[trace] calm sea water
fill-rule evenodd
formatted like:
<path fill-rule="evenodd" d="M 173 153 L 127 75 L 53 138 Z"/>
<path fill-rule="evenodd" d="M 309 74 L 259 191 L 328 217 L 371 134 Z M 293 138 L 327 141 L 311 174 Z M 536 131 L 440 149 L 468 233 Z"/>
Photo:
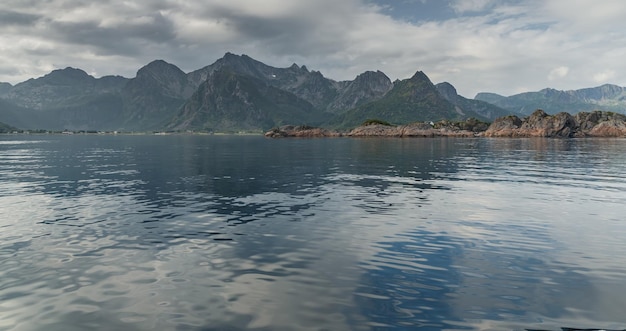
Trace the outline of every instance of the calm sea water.
<path fill-rule="evenodd" d="M 558 330 L 562 327 L 626 329 L 626 139 L 561 140 L 529 139 L 300 139 L 273 140 L 244 136 L 0 136 L 0 330 L 513 330 L 536 329 Z"/>

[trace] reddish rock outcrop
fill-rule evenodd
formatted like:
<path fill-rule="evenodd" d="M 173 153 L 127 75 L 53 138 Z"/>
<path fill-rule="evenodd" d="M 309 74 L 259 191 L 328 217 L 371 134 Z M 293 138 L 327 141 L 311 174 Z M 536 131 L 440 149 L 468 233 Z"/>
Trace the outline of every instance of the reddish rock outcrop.
<path fill-rule="evenodd" d="M 593 112 L 583 112 L 579 113 L 574 116 L 579 126 L 579 136 L 602 137 L 626 137 L 626 116 L 610 112 L 595 111 Z"/>
<path fill-rule="evenodd" d="M 542 110 L 536 110 L 533 114 L 522 120 L 513 115 L 497 119 L 482 135 L 489 137 L 562 137 L 564 138 L 573 136 L 576 130 L 577 124 L 573 116 L 567 113 L 562 112 L 555 115 L 548 115 Z"/>
<path fill-rule="evenodd" d="M 536 110 L 532 115 L 522 119 L 514 115 L 507 116 L 496 119 L 485 131 L 486 123 L 471 119 L 461 122 L 452 122 L 444 120 L 434 123 L 418 123 L 396 126 L 377 123 L 360 126 L 347 133 L 306 126 L 285 126 L 268 131 L 264 136 L 273 138 L 284 137 L 338 137 L 342 136 L 359 137 L 474 137 L 478 136 L 491 137 L 552 137 L 559 138 L 582 137 L 626 137 L 626 115 L 603 111 L 583 112 L 573 115 L 563 112 L 551 116 L 542 110 Z"/>
<path fill-rule="evenodd" d="M 500 118 L 494 121 L 491 125 L 482 135 L 486 137 L 555 137 L 559 138 L 580 137 L 626 137 L 626 116 L 608 112 L 596 111 L 589 113 L 583 112 L 579 113 L 574 116 L 564 112 L 553 115 L 548 115 L 542 110 L 537 110 L 527 118 L 521 119 L 513 115 Z"/>

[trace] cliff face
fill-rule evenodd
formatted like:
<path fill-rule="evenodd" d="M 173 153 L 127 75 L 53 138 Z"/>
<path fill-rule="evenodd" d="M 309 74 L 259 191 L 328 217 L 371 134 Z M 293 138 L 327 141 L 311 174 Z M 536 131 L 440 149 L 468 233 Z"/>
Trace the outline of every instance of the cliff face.
<path fill-rule="evenodd" d="M 516 116 L 512 115 L 500 118 L 494 121 L 488 129 L 482 134 L 487 137 L 556 137 L 560 138 L 579 137 L 626 137 L 626 116 L 609 112 L 597 111 L 589 113 L 585 112 L 581 112 L 573 116 L 567 113 L 563 112 L 553 115 L 548 115 L 542 110 L 537 110 L 527 118 L 521 119 Z"/>
<path fill-rule="evenodd" d="M 320 123 L 323 119 L 323 113 L 319 112 L 307 101 L 291 93 L 266 84 L 262 80 L 249 76 L 242 75 L 232 71 L 228 67 L 213 72 L 191 97 L 178 111 L 175 117 L 170 121 L 168 129 L 173 130 L 230 131 L 260 131 L 285 124 L 285 118 L 294 123 Z"/>
<path fill-rule="evenodd" d="M 371 71 L 366 72 L 358 75 L 354 81 L 347 82 L 345 88 L 341 89 L 339 94 L 335 99 L 328 107 L 329 112 L 338 113 L 348 110 L 369 102 L 377 100 L 383 97 L 386 93 L 392 89 L 393 85 L 391 81 L 385 74 L 380 71 L 375 72 Z"/>
<path fill-rule="evenodd" d="M 174 113 L 185 101 L 193 93 L 194 87 L 187 82 L 186 74 L 176 66 L 161 60 L 156 60 L 141 68 L 137 73 L 136 77 L 130 80 L 122 91 L 123 105 L 122 128 L 126 130 L 157 129 L 167 120 L 172 117 Z"/>

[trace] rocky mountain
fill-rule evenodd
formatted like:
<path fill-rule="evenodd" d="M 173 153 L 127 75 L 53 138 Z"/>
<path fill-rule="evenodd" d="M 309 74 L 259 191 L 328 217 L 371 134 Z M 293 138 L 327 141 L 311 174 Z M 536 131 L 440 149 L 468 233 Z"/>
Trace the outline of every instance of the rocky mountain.
<path fill-rule="evenodd" d="M 0 103 L 0 120 L 25 129 L 68 129 L 81 130 L 88 129 L 94 126 L 103 127 L 113 127 L 117 125 L 116 120 L 119 116 L 121 101 L 119 93 L 126 84 L 127 79 L 119 76 L 107 76 L 97 79 L 82 70 L 68 67 L 64 69 L 56 70 L 42 77 L 25 81 L 14 86 L 3 85 Z"/>
<path fill-rule="evenodd" d="M 422 120 L 461 119 L 472 117 L 491 119 L 503 113 L 500 109 L 480 101 L 466 99 L 458 95 L 452 85 L 445 83 L 436 86 L 420 71 L 412 78 L 394 83 L 382 72 L 367 71 L 350 81 L 336 81 L 326 78 L 318 71 L 310 71 L 307 67 L 294 64 L 285 68 L 275 68 L 244 55 L 227 54 L 212 64 L 187 74 L 174 65 L 161 60 L 154 61 L 139 69 L 135 77 L 131 79 L 115 76 L 96 78 L 79 69 L 67 68 L 53 71 L 45 76 L 13 85 L 6 83 L 0 84 L 0 121 L 25 129 L 115 130 L 132 131 L 162 130 L 166 129 L 226 131 L 265 130 L 267 126 L 284 124 L 311 125 L 358 126 L 364 119 L 375 118 L 396 123 L 403 123 Z"/>
<path fill-rule="evenodd" d="M 327 110 L 333 113 L 340 113 L 364 104 L 380 99 L 393 88 L 393 84 L 389 78 L 381 71 L 368 71 L 359 75 L 352 81 L 347 82 L 339 89 L 339 93 L 332 102 L 328 105 Z"/>
<path fill-rule="evenodd" d="M 289 123 L 319 123 L 324 120 L 324 113 L 318 110 L 310 103 L 294 94 L 267 84 L 262 80 L 255 77 L 234 72 L 228 68 L 224 67 L 210 74 L 206 80 L 180 109 L 172 121 L 167 125 L 167 129 L 172 130 L 232 131 L 256 131 L 261 132 L 277 126 Z"/>
<path fill-rule="evenodd" d="M 97 79 L 82 70 L 69 67 L 64 69 L 55 70 L 48 74 L 42 77 L 25 81 L 10 88 L 2 95 L 3 99 L 21 107 L 38 110 L 74 106 L 81 103 L 90 98 L 119 92 L 126 83 L 127 79 L 117 76 L 109 76 Z"/>
<path fill-rule="evenodd" d="M 611 111 L 626 114 L 626 88 L 614 85 L 606 84 L 599 87 L 565 91 L 547 88 L 536 92 L 528 92 L 514 95 L 507 97 L 492 93 L 480 93 L 476 95 L 475 100 L 479 100 L 487 102 L 512 112 L 528 115 L 538 109 L 542 109 L 549 114 L 555 114 L 561 112 L 577 113 L 583 111 L 589 111 L 598 110 Z"/>
<path fill-rule="evenodd" d="M 6 123 L 10 123 L 11 126 L 22 128 L 34 128 L 30 126 L 26 123 L 33 124 L 36 128 L 39 122 L 40 123 L 35 111 L 21 107 L 3 99 L 0 99 L 0 121 Z"/>
<path fill-rule="evenodd" d="M 138 70 L 135 78 L 129 80 L 121 93 L 123 109 L 120 128 L 124 130 L 157 130 L 162 128 L 172 117 L 175 113 L 195 91 L 197 87 L 181 69 L 162 60 L 156 60 Z"/>
<path fill-rule="evenodd" d="M 218 60 L 213 64 L 204 68 L 200 69 L 189 74 L 191 82 L 202 82 L 213 72 L 226 68 L 241 75 L 254 77 L 268 85 L 290 92 L 307 101 L 319 109 L 325 109 L 328 105 L 338 94 L 337 87 L 337 83 L 332 80 L 325 78 L 319 71 L 309 71 L 306 66 L 300 66 L 294 64 L 287 68 L 277 68 L 267 65 L 244 54 L 240 56 L 230 53 L 226 53 L 224 57 Z"/>
<path fill-rule="evenodd" d="M 454 86 L 447 82 L 436 84 L 437 91 L 447 100 L 454 105 L 458 112 L 465 113 L 473 113 L 477 114 L 484 119 L 493 120 L 499 117 L 510 115 L 511 111 L 505 110 L 488 102 L 478 100 L 468 99 L 458 94 Z"/>
<path fill-rule="evenodd" d="M 414 122 L 437 121 L 444 119 L 451 119 L 458 120 L 473 117 L 481 119 L 486 118 L 470 109 L 462 109 L 446 99 L 437 88 L 423 72 L 419 71 L 409 79 L 395 82 L 391 90 L 378 100 L 370 102 L 352 109 L 333 120 L 332 124 L 337 127 L 344 128 L 356 127 L 368 119 L 377 119 L 396 124 L 405 124 Z"/>

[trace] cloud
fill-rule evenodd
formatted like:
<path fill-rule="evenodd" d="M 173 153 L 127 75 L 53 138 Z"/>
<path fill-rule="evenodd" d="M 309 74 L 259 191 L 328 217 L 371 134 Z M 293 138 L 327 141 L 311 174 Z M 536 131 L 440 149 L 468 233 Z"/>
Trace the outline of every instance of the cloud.
<path fill-rule="evenodd" d="M 593 76 L 593 80 L 597 83 L 606 83 L 610 80 L 614 78 L 616 75 L 615 71 L 611 70 L 604 70 L 606 71 L 599 72 L 594 75 Z"/>
<path fill-rule="evenodd" d="M 549 86 L 562 89 L 588 87 L 597 82 L 593 77 L 607 70 L 613 71 L 615 83 L 626 82 L 626 68 L 623 59 L 626 53 L 626 1 L 609 0 L 599 3 L 589 0 L 558 0 L 538 1 L 498 0 L 446 1 L 457 14 L 411 23 L 387 8 L 395 3 L 381 0 L 347 0 L 339 2 L 332 0 L 271 0 L 254 2 L 242 0 L 157 0 L 148 2 L 109 0 L 88 3 L 77 0 L 49 0 L 44 3 L 33 0 L 7 0 L 0 3 L 0 23 L 6 32 L 0 35 L 0 73 L 0 80 L 14 83 L 46 74 L 50 69 L 71 66 L 102 74 L 120 74 L 132 78 L 140 67 L 155 59 L 163 59 L 189 71 L 208 65 L 228 51 L 251 56 L 270 65 L 285 67 L 294 62 L 322 72 L 326 76 L 337 80 L 352 79 L 365 70 L 382 70 L 393 79 L 410 77 L 416 70 L 422 70 L 435 82 L 450 81 L 462 95 L 470 97 L 481 91 L 509 94 L 525 89 L 539 89 Z M 442 3 L 431 1 L 404 1 L 401 6 L 438 6 Z M 577 68 L 567 72 L 561 68 Z"/>
<path fill-rule="evenodd" d="M 492 0 L 454 0 L 450 5 L 455 11 L 460 13 L 469 12 L 477 12 L 485 10 L 495 1 Z"/>
<path fill-rule="evenodd" d="M 548 80 L 552 81 L 558 79 L 560 79 L 566 77 L 569 72 L 569 68 L 565 66 L 560 66 L 551 70 L 548 76 Z"/>
<path fill-rule="evenodd" d="M 17 12 L 10 10 L 0 10 L 0 21 L 5 28 L 12 25 L 28 25 L 33 24 L 41 17 L 37 15 L 28 14 Z"/>

